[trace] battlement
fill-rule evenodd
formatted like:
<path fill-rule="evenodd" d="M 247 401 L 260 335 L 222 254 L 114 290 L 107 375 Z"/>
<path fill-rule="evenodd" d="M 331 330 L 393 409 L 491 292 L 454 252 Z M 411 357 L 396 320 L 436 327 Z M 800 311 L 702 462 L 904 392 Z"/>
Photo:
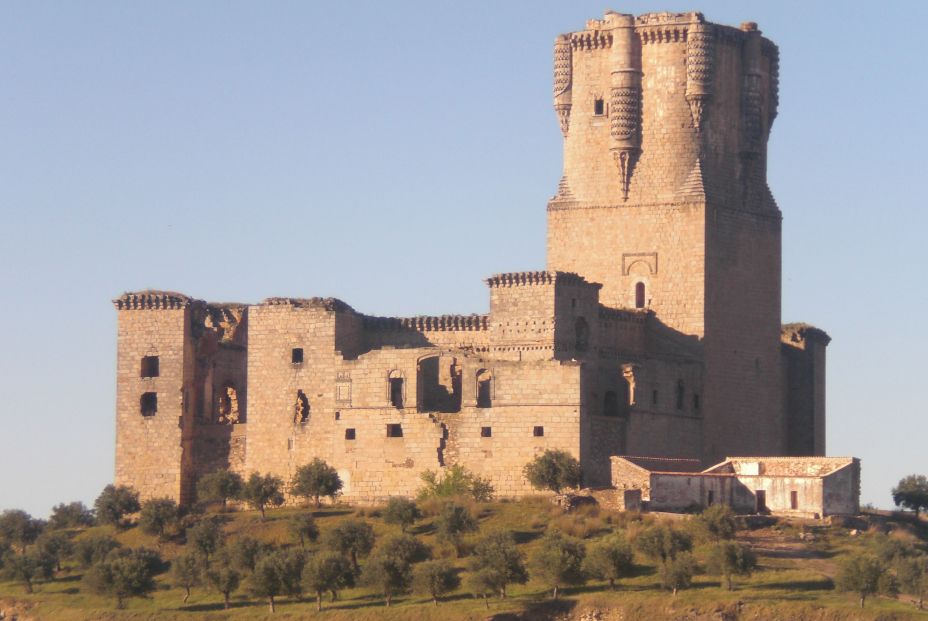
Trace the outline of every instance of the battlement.
<path fill-rule="evenodd" d="M 532 271 L 528 272 L 498 273 L 485 280 L 489 288 L 499 287 L 532 286 L 560 284 L 584 285 L 599 288 L 601 284 L 589 282 L 577 273 L 554 271 Z"/>
<path fill-rule="evenodd" d="M 488 315 L 454 315 L 432 316 L 420 316 L 403 318 L 391 317 L 379 317 L 363 315 L 363 325 L 365 330 L 374 331 L 388 331 L 411 330 L 420 332 L 437 331 L 482 331 L 488 329 Z"/>
<path fill-rule="evenodd" d="M 183 294 L 175 292 L 155 290 L 146 290 L 137 292 L 127 292 L 112 301 L 118 310 L 179 310 L 187 307 L 196 300 Z"/>
<path fill-rule="evenodd" d="M 291 306 L 295 308 L 312 308 L 335 312 L 355 312 L 351 306 L 340 299 L 329 297 L 325 298 L 319 297 L 304 298 L 282 297 L 270 297 L 262 301 L 259 305 L 268 306 Z"/>

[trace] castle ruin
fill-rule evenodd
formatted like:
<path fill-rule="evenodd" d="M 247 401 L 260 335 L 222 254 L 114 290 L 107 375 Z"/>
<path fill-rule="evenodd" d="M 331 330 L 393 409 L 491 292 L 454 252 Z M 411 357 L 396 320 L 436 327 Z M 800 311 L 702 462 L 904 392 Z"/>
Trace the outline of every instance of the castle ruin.
<path fill-rule="evenodd" d="M 781 214 L 766 181 L 767 142 L 778 104 L 778 48 L 750 22 L 736 28 L 709 23 L 698 13 L 651 13 L 636 17 L 610 12 L 581 31 L 558 36 L 554 45 L 554 107 L 563 137 L 563 176 L 548 206 L 547 266 L 545 271 L 498 274 L 488 278 L 489 314 L 401 318 L 370 316 L 332 298 L 270 298 L 258 304 L 214 304 L 169 291 L 128 292 L 115 300 L 118 318 L 116 483 L 135 486 L 143 495 L 192 502 L 198 477 L 215 469 L 276 474 L 287 480 L 295 468 L 319 456 L 340 471 L 346 499 L 363 503 L 416 492 L 421 471 L 459 464 L 490 479 L 500 496 L 516 496 L 531 492 L 521 467 L 546 448 L 566 449 L 582 462 L 585 486 L 610 485 L 612 456 L 634 455 L 695 460 L 705 468 L 729 455 L 820 456 L 825 454 L 825 332 L 804 324 L 781 325 Z"/>

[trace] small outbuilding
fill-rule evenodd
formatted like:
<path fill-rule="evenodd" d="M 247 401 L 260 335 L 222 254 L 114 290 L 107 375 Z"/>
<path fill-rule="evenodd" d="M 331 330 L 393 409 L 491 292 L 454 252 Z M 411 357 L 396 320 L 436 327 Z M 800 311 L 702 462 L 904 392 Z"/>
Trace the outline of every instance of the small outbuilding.
<path fill-rule="evenodd" d="M 618 490 L 640 489 L 645 506 L 652 511 L 679 512 L 720 503 L 730 505 L 736 512 L 819 518 L 831 515 L 853 515 L 859 513 L 860 475 L 860 460 L 852 457 L 728 457 L 723 462 L 704 470 L 699 470 L 696 460 L 670 459 L 627 456 L 612 456 L 611 461 L 612 486 Z"/>

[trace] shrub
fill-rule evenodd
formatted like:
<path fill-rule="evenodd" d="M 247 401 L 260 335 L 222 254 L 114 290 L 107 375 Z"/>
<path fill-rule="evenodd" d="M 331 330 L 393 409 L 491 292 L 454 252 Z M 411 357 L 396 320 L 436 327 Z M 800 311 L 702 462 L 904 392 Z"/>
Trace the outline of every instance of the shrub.
<path fill-rule="evenodd" d="M 200 558 L 194 554 L 187 553 L 177 557 L 171 562 L 171 568 L 172 584 L 177 587 L 183 588 L 185 592 L 183 603 L 186 604 L 191 593 L 191 588 L 201 584 L 203 569 L 203 564 Z"/>
<path fill-rule="evenodd" d="M 467 507 L 453 502 L 447 502 L 435 522 L 436 533 L 439 540 L 449 543 L 453 546 L 457 555 L 461 557 L 461 539 L 463 534 L 473 532 L 479 528 L 476 521 Z"/>
<path fill-rule="evenodd" d="M 473 592 L 486 598 L 487 592 L 497 593 L 502 599 L 506 597 L 508 584 L 524 584 L 528 579 L 523 554 L 518 550 L 512 531 L 496 531 L 486 535 L 477 541 L 469 567 L 472 579 L 467 582 Z"/>
<path fill-rule="evenodd" d="M 220 524 L 214 519 L 202 519 L 186 530 L 186 538 L 187 544 L 191 546 L 193 552 L 199 555 L 208 563 L 211 555 L 219 549 L 223 540 L 223 533 Z"/>
<path fill-rule="evenodd" d="M 918 475 L 912 474 L 901 479 L 897 485 L 892 490 L 892 495 L 894 503 L 898 506 L 913 510 L 917 519 L 921 509 L 928 508 L 928 478 L 923 475 Z"/>
<path fill-rule="evenodd" d="M 649 558 L 660 563 L 675 559 L 678 554 L 690 551 L 692 547 L 692 539 L 688 534 L 664 524 L 656 524 L 645 529 L 639 534 L 636 540 L 636 547 Z"/>
<path fill-rule="evenodd" d="M 349 557 L 355 574 L 359 574 L 358 558 L 367 556 L 372 550 L 375 538 L 373 530 L 369 524 L 360 520 L 349 519 L 343 521 L 335 527 L 323 534 L 323 544 L 326 548 L 343 554 Z"/>
<path fill-rule="evenodd" d="M 73 556 L 82 568 L 87 568 L 105 559 L 112 550 L 119 548 L 122 545 L 112 537 L 105 535 L 95 535 L 76 540 L 74 547 Z"/>
<path fill-rule="evenodd" d="M 230 564 L 241 573 L 248 574 L 254 571 L 255 566 L 260 559 L 272 551 L 272 547 L 268 544 L 259 541 L 249 536 L 241 536 L 234 540 L 222 550 L 223 559 Z"/>
<path fill-rule="evenodd" d="M 117 486 L 110 484 L 105 487 L 94 503 L 94 509 L 97 520 L 104 524 L 111 524 L 117 527 L 124 527 L 123 518 L 127 515 L 140 511 L 139 494 L 133 488 L 126 486 Z"/>
<path fill-rule="evenodd" d="M 167 498 L 159 498 L 147 500 L 141 505 L 141 512 L 139 520 L 139 526 L 144 533 L 152 535 L 157 535 L 160 540 L 164 540 L 166 529 L 174 525 L 177 521 L 179 516 L 179 512 L 177 504 L 174 500 Z"/>
<path fill-rule="evenodd" d="M 757 566 L 757 559 L 753 552 L 747 547 L 732 541 L 723 540 L 712 546 L 707 557 L 707 569 L 709 573 L 723 577 L 729 591 L 733 590 L 732 577 L 750 575 Z"/>
<path fill-rule="evenodd" d="M 239 588 L 241 579 L 241 574 L 234 566 L 230 557 L 223 552 L 218 554 L 207 570 L 205 576 L 212 588 L 223 595 L 225 609 L 229 608 L 231 594 Z"/>
<path fill-rule="evenodd" d="M 130 597 L 144 597 L 156 588 L 154 577 L 162 564 L 157 554 L 143 548 L 138 549 L 117 549 L 110 552 L 104 560 L 93 565 L 84 577 L 84 583 L 94 593 L 115 597 L 117 609 L 125 608 L 125 600 Z"/>
<path fill-rule="evenodd" d="M 481 478 L 460 465 L 454 465 L 444 469 L 441 475 L 429 469 L 421 473 L 420 477 L 424 485 L 418 492 L 418 499 L 423 500 L 431 498 L 448 498 L 456 496 L 467 497 L 479 502 L 486 502 L 492 498 L 494 490 L 488 479 Z"/>
<path fill-rule="evenodd" d="M 453 565 L 445 560 L 436 560 L 420 563 L 413 568 L 413 588 L 414 592 L 430 596 L 434 604 L 438 604 L 439 598 L 457 589 L 460 585 L 460 580 Z"/>
<path fill-rule="evenodd" d="M 2 562 L 3 576 L 8 579 L 19 583 L 23 586 L 26 593 L 33 593 L 34 582 L 51 578 L 56 564 L 55 558 L 42 550 L 37 548 L 20 554 L 15 553 L 11 551 L 6 553 Z"/>
<path fill-rule="evenodd" d="M 289 530 L 298 540 L 301 548 L 305 548 L 306 542 L 313 542 L 317 540 L 319 536 L 319 530 L 314 518 L 310 512 L 302 512 L 291 517 L 288 523 Z"/>
<path fill-rule="evenodd" d="M 221 503 L 222 511 L 226 511 L 228 500 L 237 498 L 241 494 L 244 484 L 241 475 L 225 470 L 218 470 L 201 477 L 196 486 L 197 498 L 200 502 L 211 503 Z"/>
<path fill-rule="evenodd" d="M 383 519 L 385 523 L 399 525 L 403 533 L 422 516 L 421 512 L 415 502 L 409 499 L 402 497 L 391 497 L 382 512 Z"/>
<path fill-rule="evenodd" d="M 532 576 L 541 580 L 553 590 L 553 598 L 557 600 L 559 588 L 563 585 L 582 584 L 587 580 L 581 568 L 585 555 L 585 549 L 582 543 L 577 539 L 565 537 L 557 532 L 552 532 L 542 538 L 540 545 L 535 551 L 531 559 Z"/>
<path fill-rule="evenodd" d="M 50 528 L 54 529 L 75 528 L 92 526 L 94 522 L 93 513 L 83 502 L 77 501 L 65 504 L 63 503 L 58 504 L 53 507 L 49 521 Z"/>
<path fill-rule="evenodd" d="M 565 488 L 578 488 L 581 481 L 581 470 L 579 461 L 567 451 L 549 449 L 524 466 L 523 475 L 536 490 L 551 490 L 558 494 Z"/>
<path fill-rule="evenodd" d="M 338 552 L 324 551 L 314 555 L 306 565 L 303 574 L 303 582 L 308 589 L 316 594 L 317 606 L 317 611 L 322 611 L 322 595 L 326 592 L 331 592 L 333 601 L 337 598 L 337 594 L 341 589 L 354 586 L 354 574 L 350 560 Z"/>
<path fill-rule="evenodd" d="M 897 558 L 895 564 L 896 574 L 902 591 L 916 598 L 918 608 L 922 610 L 925 596 L 928 591 L 928 556 L 921 554 L 917 556 Z"/>
<path fill-rule="evenodd" d="M 734 538 L 736 531 L 735 515 L 731 508 L 726 505 L 718 504 L 714 504 L 704 510 L 695 518 L 695 522 L 704 537 L 712 541 L 717 542 L 724 540 L 730 540 Z"/>
<path fill-rule="evenodd" d="M 846 558 L 840 563 L 835 585 L 839 591 L 852 592 L 859 596 L 860 607 L 864 608 L 866 597 L 879 593 L 893 594 L 896 589 L 895 583 L 887 570 L 888 566 L 873 555 L 864 553 L 856 553 Z"/>
<path fill-rule="evenodd" d="M 334 502 L 335 498 L 342 488 L 343 484 L 336 470 L 321 459 L 315 458 L 312 462 L 297 468 L 290 482 L 290 491 L 292 495 L 308 499 L 312 498 L 317 509 L 320 505 L 320 498 L 324 496 L 329 497 Z"/>
<path fill-rule="evenodd" d="M 241 494 L 241 498 L 252 507 L 260 511 L 262 520 L 266 517 L 266 508 L 270 506 L 279 506 L 283 504 L 284 497 L 281 491 L 284 482 L 279 477 L 269 474 L 263 476 L 257 473 L 252 473 L 243 487 Z"/>
<path fill-rule="evenodd" d="M 631 576 L 634 570 L 632 547 L 622 535 L 616 533 L 600 540 L 592 545 L 583 563 L 583 570 L 589 575 L 602 580 L 607 580 L 611 589 L 615 589 L 615 582 L 624 577 Z"/>
<path fill-rule="evenodd" d="M 683 551 L 678 553 L 673 557 L 666 560 L 659 565 L 659 574 L 662 586 L 671 591 L 675 597 L 677 590 L 691 586 L 693 577 L 698 569 L 698 566 L 695 559 L 691 553 L 687 551 Z"/>
<path fill-rule="evenodd" d="M 44 522 L 34 518 L 26 511 L 13 509 L 15 510 L 6 510 L 0 513 L 0 541 L 4 541 L 11 546 L 18 546 L 22 551 L 27 546 L 35 542 L 44 527 Z"/>

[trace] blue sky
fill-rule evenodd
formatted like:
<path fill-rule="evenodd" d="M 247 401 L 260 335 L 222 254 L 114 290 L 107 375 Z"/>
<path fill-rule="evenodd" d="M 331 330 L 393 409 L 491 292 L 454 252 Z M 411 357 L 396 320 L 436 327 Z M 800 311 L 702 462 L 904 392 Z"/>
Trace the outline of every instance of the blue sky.
<path fill-rule="evenodd" d="M 561 140 L 551 102 L 552 42 L 557 33 L 576 30 L 608 8 L 626 12 L 701 10 L 712 21 L 733 25 L 752 20 L 781 48 L 781 105 L 769 145 L 769 181 L 783 213 L 783 318 L 817 324 L 832 335 L 828 367 L 828 452 L 863 458 L 863 501 L 889 507 L 891 486 L 906 473 L 928 473 L 924 313 L 928 303 L 925 194 L 928 83 L 919 25 L 928 20 L 928 2 L 898 2 L 879 12 L 866 2 L 706 2 L 701 6 L 675 1 L 605 5 L 598 2 L 272 2 L 53 3 L 37 1 L 0 4 L 0 290 L 0 508 L 21 507 L 43 516 L 56 501 L 91 500 L 113 476 L 115 313 L 109 301 L 123 291 L 151 287 L 177 290 L 208 300 L 255 302 L 273 295 L 341 297 L 364 313 L 401 315 L 487 311 L 484 278 L 494 272 L 544 268 L 545 204 L 556 188 L 561 164 Z"/>

